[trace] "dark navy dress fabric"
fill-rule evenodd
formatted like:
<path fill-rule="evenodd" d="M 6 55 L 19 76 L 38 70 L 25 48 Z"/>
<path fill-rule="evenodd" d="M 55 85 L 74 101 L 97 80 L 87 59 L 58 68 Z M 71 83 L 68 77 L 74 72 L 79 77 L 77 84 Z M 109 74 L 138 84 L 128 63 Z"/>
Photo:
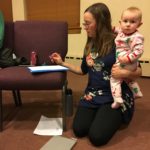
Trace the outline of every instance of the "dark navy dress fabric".
<path fill-rule="evenodd" d="M 92 67 L 88 67 L 86 62 L 86 58 L 84 56 L 83 58 L 81 66 L 83 73 L 86 74 L 88 73 L 88 82 L 87 86 L 85 90 L 85 94 L 89 94 L 93 96 L 92 100 L 88 101 L 81 97 L 80 104 L 82 106 L 86 107 L 95 108 L 99 107 L 104 104 L 113 102 L 113 98 L 111 93 L 110 82 L 110 77 L 112 65 L 115 63 L 115 48 L 113 48 L 112 52 L 106 56 L 102 58 L 97 57 L 94 61 L 94 66 Z M 124 103 L 120 109 L 122 110 L 123 118 L 123 119 L 127 124 L 131 119 L 133 114 L 134 106 L 134 102 L 133 95 L 128 86 L 123 82 L 122 85 L 122 96 L 124 100 Z"/>

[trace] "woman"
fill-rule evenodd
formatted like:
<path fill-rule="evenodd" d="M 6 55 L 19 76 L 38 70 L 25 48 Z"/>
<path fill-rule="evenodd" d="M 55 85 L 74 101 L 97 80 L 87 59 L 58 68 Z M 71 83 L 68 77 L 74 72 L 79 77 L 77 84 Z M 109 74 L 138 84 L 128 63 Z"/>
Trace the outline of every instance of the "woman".
<path fill-rule="evenodd" d="M 134 79 L 141 75 L 141 69 L 139 68 L 134 72 L 129 71 L 112 65 L 115 63 L 115 48 L 114 41 L 115 37 L 112 31 L 111 21 L 111 17 L 110 12 L 107 6 L 103 3 L 97 3 L 90 6 L 85 10 L 84 15 L 84 21 L 83 25 L 87 33 L 87 41 L 81 66 L 78 67 L 67 63 L 62 61 L 61 56 L 57 53 L 53 53 L 50 57 L 51 61 L 57 64 L 68 67 L 70 71 L 71 71 L 77 74 L 84 75 L 88 73 L 89 77 L 88 82 L 84 95 L 81 99 L 73 121 L 73 129 L 74 133 L 77 137 L 81 137 L 88 136 L 90 140 L 93 145 L 98 146 L 106 144 L 120 127 L 124 122 L 129 123 L 133 115 L 134 101 L 132 93 L 129 89 L 125 83 L 122 84 L 123 98 L 125 102 L 122 106 L 117 109 L 112 109 L 111 106 L 113 100 L 110 87 L 110 74 L 115 78 L 127 78 Z"/>

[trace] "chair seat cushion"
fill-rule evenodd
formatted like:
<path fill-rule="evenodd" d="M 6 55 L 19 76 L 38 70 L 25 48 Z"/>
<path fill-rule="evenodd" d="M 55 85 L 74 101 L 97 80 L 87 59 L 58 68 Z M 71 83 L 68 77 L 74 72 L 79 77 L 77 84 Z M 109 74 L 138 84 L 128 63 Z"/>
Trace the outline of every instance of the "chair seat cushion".
<path fill-rule="evenodd" d="M 10 67 L 2 69 L 0 69 L 0 89 L 5 90 L 19 89 L 20 90 L 55 90 L 62 89 L 63 86 L 66 81 L 67 75 L 67 74 L 65 71 L 61 72 L 56 72 L 40 73 L 32 74 L 27 67 L 17 66 L 13 66 L 15 67 Z"/>

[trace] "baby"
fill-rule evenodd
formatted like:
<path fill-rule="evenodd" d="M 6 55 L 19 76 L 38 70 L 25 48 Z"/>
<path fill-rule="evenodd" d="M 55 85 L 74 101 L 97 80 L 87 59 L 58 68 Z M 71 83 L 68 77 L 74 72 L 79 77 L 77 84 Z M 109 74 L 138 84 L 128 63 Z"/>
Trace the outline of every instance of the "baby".
<path fill-rule="evenodd" d="M 134 71 L 137 68 L 138 64 L 138 60 L 141 56 L 143 53 L 143 45 L 144 39 L 143 35 L 140 34 L 137 29 L 142 25 L 142 13 L 140 9 L 136 7 L 130 7 L 125 10 L 124 10 L 122 14 L 121 19 L 119 22 L 121 27 L 114 29 L 117 34 L 117 36 L 115 40 L 116 48 L 116 64 L 120 66 L 121 67 Z M 111 106 L 115 109 L 119 107 L 123 102 L 121 88 L 121 84 L 123 80 L 128 84 L 135 98 L 139 98 L 143 96 L 140 90 L 138 83 L 134 81 L 127 81 L 124 79 L 114 79 L 112 76 L 110 79 L 112 94 L 114 101 Z"/>

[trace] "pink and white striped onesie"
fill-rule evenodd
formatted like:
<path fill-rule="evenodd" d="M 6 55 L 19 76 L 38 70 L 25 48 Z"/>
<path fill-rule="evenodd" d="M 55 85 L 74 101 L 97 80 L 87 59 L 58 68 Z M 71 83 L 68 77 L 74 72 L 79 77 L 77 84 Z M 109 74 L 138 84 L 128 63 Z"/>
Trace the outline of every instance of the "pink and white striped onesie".
<path fill-rule="evenodd" d="M 116 39 L 115 38 L 116 50 L 116 64 L 121 66 L 122 67 L 132 71 L 136 70 L 136 69 L 138 65 L 138 60 L 141 56 L 143 53 L 143 47 L 144 39 L 143 35 L 142 35 L 137 31 L 129 35 L 124 34 L 120 29 L 114 31 L 118 33 Z M 124 79 L 114 79 L 112 76 L 110 80 L 111 85 L 112 95 L 115 101 L 119 103 L 123 103 L 121 88 L 121 84 Z M 135 98 L 141 97 L 143 96 L 139 86 L 137 82 L 133 81 L 126 81 L 132 91 Z M 121 64 L 118 59 L 119 57 L 123 57 L 122 56 L 128 58 L 129 62 L 128 64 Z"/>

